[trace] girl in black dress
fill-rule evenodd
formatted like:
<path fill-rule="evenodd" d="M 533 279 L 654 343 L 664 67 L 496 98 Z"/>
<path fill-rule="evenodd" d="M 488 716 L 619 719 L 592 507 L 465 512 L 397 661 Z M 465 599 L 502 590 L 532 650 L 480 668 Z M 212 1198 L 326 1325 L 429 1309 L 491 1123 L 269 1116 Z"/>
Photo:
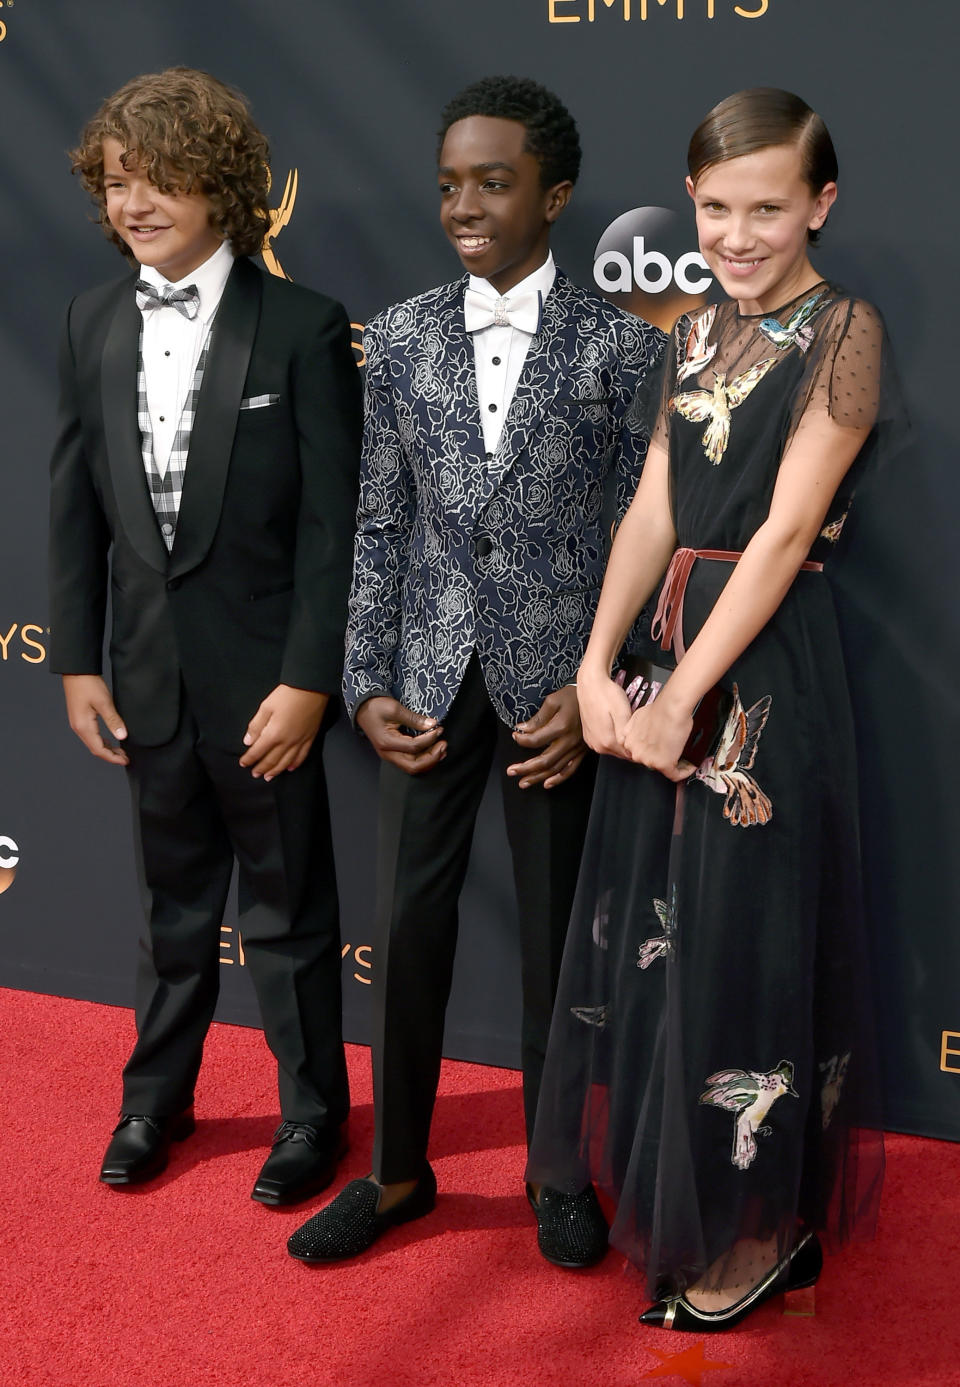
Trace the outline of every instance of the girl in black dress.
<path fill-rule="evenodd" d="M 610 1240 L 643 1269 L 654 1304 L 641 1318 L 648 1323 L 700 1332 L 731 1327 L 776 1290 L 813 1283 L 822 1262 L 817 1230 L 839 1240 L 873 1224 L 882 1176 L 882 1141 L 876 1121 L 860 890 L 854 733 L 834 610 L 824 569 L 839 537 L 856 482 L 877 453 L 886 348 L 878 312 L 819 277 L 808 255 L 837 195 L 835 150 L 821 118 L 790 93 L 762 88 L 730 96 L 710 113 L 691 139 L 687 188 L 694 201 L 701 252 L 730 301 L 681 318 L 676 325 L 657 426 L 638 491 L 616 537 L 578 685 L 585 739 L 604 756 L 566 953 L 528 1172 L 531 1182 L 573 1192 L 596 1180 L 617 1205 Z M 653 632 L 675 669 L 655 700 L 635 709 L 612 669 L 628 631 L 663 578 Z M 697 766 L 683 759 L 695 708 L 718 684 L 726 694 L 719 741 Z"/>

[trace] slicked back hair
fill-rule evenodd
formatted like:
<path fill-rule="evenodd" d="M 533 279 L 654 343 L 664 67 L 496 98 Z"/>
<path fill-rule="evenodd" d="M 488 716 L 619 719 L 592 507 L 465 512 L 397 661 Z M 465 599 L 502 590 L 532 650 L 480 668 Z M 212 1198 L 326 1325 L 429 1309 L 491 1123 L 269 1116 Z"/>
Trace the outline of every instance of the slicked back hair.
<path fill-rule="evenodd" d="M 706 170 L 720 163 L 774 146 L 795 144 L 800 152 L 802 177 L 815 195 L 838 177 L 838 162 L 832 139 L 821 117 L 799 97 L 782 89 L 762 87 L 740 91 L 724 99 L 711 110 L 694 132 L 688 148 L 688 170 L 694 185 Z M 810 231 L 807 238 L 813 243 L 819 238 L 819 231 Z"/>

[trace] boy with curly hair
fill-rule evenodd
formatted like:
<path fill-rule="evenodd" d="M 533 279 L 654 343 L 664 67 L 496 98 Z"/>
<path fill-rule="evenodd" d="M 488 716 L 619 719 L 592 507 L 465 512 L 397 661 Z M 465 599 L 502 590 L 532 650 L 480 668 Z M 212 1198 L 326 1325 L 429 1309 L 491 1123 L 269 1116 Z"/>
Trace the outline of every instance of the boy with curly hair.
<path fill-rule="evenodd" d="M 62 676 L 70 725 L 94 757 L 127 769 L 133 805 L 137 867 L 147 924 L 136 988 L 137 1041 L 124 1071 L 121 1113 L 99 1176 L 113 1186 L 148 1180 L 167 1165 L 170 1143 L 194 1131 L 193 1090 L 218 993 L 220 925 L 234 864 L 238 863 L 242 942 L 278 1073 L 282 1122 L 252 1194 L 263 1203 L 293 1203 L 330 1183 L 343 1148 L 348 1096 L 341 1032 L 339 920 L 321 744 L 339 684 L 359 457 L 360 399 L 347 314 L 330 298 L 265 274 L 252 263 L 268 227 L 269 148 L 240 95 L 202 71 L 178 68 L 136 78 L 104 102 L 85 129 L 72 163 L 98 209 L 101 226 L 134 267 L 120 279 L 77 296 L 70 305 L 62 344 L 60 422 L 51 465 L 51 666 Z M 111 690 L 100 673 L 107 595 L 111 604 Z"/>
<path fill-rule="evenodd" d="M 658 363 L 663 334 L 573 284 L 553 262 L 549 235 L 579 176 L 580 148 L 576 124 L 557 96 L 529 79 L 494 76 L 467 87 L 443 111 L 437 157 L 441 223 L 467 274 L 386 311 L 367 326 L 366 426 L 344 682 L 346 707 L 381 757 L 378 887 L 373 953 L 375 1139 L 372 1177 L 352 1183 L 289 1240 L 290 1253 L 306 1261 L 334 1260 L 361 1252 L 390 1227 L 430 1212 L 437 1190 L 427 1151 L 457 934 L 457 913 L 474 823 L 491 764 L 499 774 L 519 912 L 523 1010 L 521 1042 L 526 1126 L 531 1133 L 552 1009 L 592 791 L 593 762 L 585 757 L 574 680 L 591 625 L 606 556 L 601 502 L 607 477 L 616 475 L 621 512 L 633 496 L 648 439 L 635 399 Z M 606 1226 L 592 1189 L 564 1192 L 528 1188 L 543 1255 L 564 1266 L 589 1266 L 606 1248 Z"/>

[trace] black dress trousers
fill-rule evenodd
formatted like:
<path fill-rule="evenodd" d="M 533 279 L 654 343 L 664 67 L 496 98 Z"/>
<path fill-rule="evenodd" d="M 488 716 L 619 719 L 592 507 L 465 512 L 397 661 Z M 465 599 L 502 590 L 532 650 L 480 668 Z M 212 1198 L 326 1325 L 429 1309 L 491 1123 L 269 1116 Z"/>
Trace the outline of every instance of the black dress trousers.
<path fill-rule="evenodd" d="M 528 1140 L 532 1129 L 558 976 L 592 794 L 596 761 L 589 754 L 570 780 L 548 791 L 538 785 L 522 791 L 505 768 L 532 755 L 519 748 L 490 705 L 478 658 L 474 655 L 443 726 L 448 748 L 445 760 L 422 776 L 410 776 L 386 762 L 381 765 L 378 837 L 377 899 L 373 959 L 373 1065 L 375 1116 L 373 1173 L 383 1184 L 417 1178 L 425 1161 L 442 1055 L 442 1039 L 458 930 L 458 902 L 466 872 L 476 816 L 492 763 L 501 771 L 504 810 L 519 909 L 523 1011 L 521 1043 L 525 1116 Z"/>
<path fill-rule="evenodd" d="M 219 990 L 221 922 L 234 862 L 238 862 L 240 927 L 245 958 L 257 995 L 266 1038 L 276 1059 L 281 1112 L 284 1119 L 333 1128 L 346 1119 L 349 1103 L 341 1024 L 341 963 L 338 904 L 320 735 L 303 765 L 266 783 L 238 765 L 239 753 L 212 746 L 201 734 L 184 700 L 174 739 L 159 747 L 129 746 L 137 867 L 148 929 L 141 945 L 136 991 L 137 1043 L 124 1071 L 123 1110 L 164 1116 L 189 1105 Z"/>

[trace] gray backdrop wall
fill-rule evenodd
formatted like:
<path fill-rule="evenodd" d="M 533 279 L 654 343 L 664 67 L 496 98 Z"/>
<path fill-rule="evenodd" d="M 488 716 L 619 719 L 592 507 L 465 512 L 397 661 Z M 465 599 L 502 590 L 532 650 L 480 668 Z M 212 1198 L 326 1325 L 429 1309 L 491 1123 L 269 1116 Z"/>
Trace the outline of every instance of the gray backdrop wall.
<path fill-rule="evenodd" d="M 65 727 L 58 683 L 46 669 L 47 627 L 44 564 L 47 454 L 53 430 L 55 340 L 70 295 L 122 270 L 69 175 L 65 151 L 99 100 L 135 73 L 181 63 L 205 67 L 245 90 L 272 142 L 276 227 L 269 267 L 341 297 L 358 328 L 372 312 L 459 272 L 438 226 L 433 160 L 439 108 L 464 83 L 491 72 L 530 74 L 560 92 L 579 120 L 586 159 L 574 202 L 557 229 L 557 258 L 583 283 L 595 272 L 620 302 L 665 324 L 711 289 L 700 267 L 683 182 L 685 145 L 694 126 L 715 100 L 745 85 L 773 84 L 799 91 L 829 122 L 841 156 L 841 193 L 817 267 L 884 308 L 916 420 L 916 447 L 861 500 L 836 584 L 848 640 L 862 763 L 869 907 L 877 942 L 890 1126 L 960 1139 L 960 945 L 957 928 L 957 586 L 956 347 L 957 263 L 950 237 L 958 221 L 957 181 L 945 159 L 955 83 L 948 6 L 876 0 L 334 0 L 172 0 L 145 6 L 125 0 L 0 0 L 2 480 L 0 484 L 0 982 L 15 987 L 128 1004 L 138 919 L 123 774 L 91 759 Z M 449 1054 L 509 1064 L 516 1060 L 517 970 L 504 836 L 495 797 L 486 797 L 471 870 L 448 1036 Z M 343 903 L 344 975 L 348 1038 L 364 1039 L 369 991 L 375 764 L 342 725 L 328 742 Z M 223 929 L 221 1019 L 257 1022 L 234 918 Z"/>

